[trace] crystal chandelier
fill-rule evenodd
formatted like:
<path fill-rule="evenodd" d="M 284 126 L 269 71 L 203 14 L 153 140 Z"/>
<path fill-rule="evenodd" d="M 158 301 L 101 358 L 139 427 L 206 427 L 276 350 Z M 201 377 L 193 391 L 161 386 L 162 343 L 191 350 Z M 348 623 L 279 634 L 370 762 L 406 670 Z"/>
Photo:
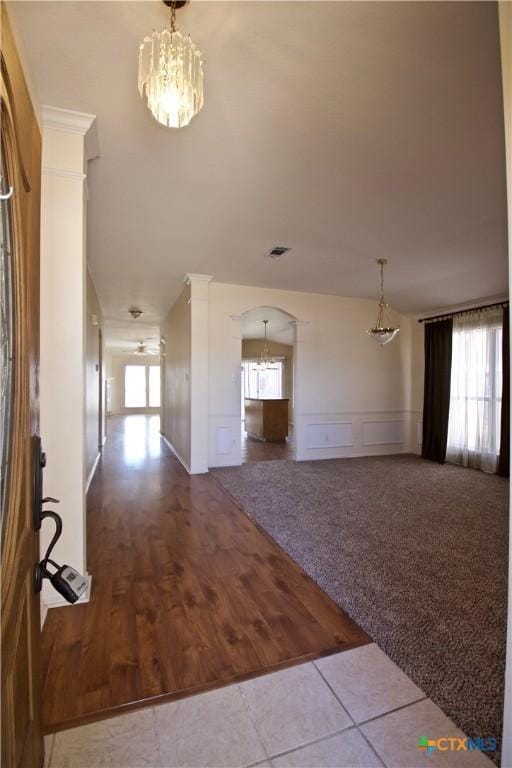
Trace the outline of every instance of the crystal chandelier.
<path fill-rule="evenodd" d="M 267 339 L 267 328 L 268 320 L 263 320 L 264 328 L 264 346 L 259 360 L 256 365 L 260 369 L 271 369 L 275 364 L 275 360 L 270 356 Z"/>
<path fill-rule="evenodd" d="M 400 329 L 396 328 L 390 326 L 387 316 L 387 310 L 389 305 L 384 301 L 384 265 L 387 264 L 387 259 L 377 259 L 376 262 L 380 266 L 381 288 L 381 292 L 380 301 L 378 305 L 377 319 L 374 327 L 365 332 L 378 342 L 380 346 L 383 346 L 391 341 L 398 333 Z"/>
<path fill-rule="evenodd" d="M 157 121 L 166 127 L 179 128 L 186 126 L 201 109 L 203 105 L 203 64 L 200 51 L 189 36 L 184 36 L 176 27 L 176 8 L 185 4 L 184 0 L 163 0 L 171 9 L 170 27 L 164 29 L 160 32 L 154 31 L 151 36 L 146 36 L 139 50 L 139 65 L 138 86 L 141 97 L 146 99 L 148 107 Z"/>

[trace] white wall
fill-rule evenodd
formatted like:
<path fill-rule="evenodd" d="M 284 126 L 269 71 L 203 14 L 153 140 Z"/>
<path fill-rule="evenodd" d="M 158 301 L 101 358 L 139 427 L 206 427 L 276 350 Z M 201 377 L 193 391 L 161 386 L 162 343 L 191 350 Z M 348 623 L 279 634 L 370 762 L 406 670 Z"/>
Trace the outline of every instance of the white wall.
<path fill-rule="evenodd" d="M 241 461 L 240 438 L 240 393 L 241 315 L 248 310 L 261 306 L 273 306 L 295 317 L 295 429 L 297 459 L 314 459 L 402 452 L 417 449 L 417 441 L 411 446 L 411 435 L 417 435 L 420 414 L 412 412 L 412 348 L 417 342 L 413 321 L 391 312 L 392 320 L 401 326 L 400 335 L 390 344 L 381 348 L 364 333 L 375 321 L 376 301 L 222 284 L 212 282 L 209 293 L 209 466 L 237 464 Z M 415 409 L 419 405 L 415 396 Z"/>
<path fill-rule="evenodd" d="M 512 270 L 512 4 L 508 2 L 500 2 L 499 7 L 500 32 L 504 102 L 507 177 L 508 233 L 509 263 L 509 293 L 511 284 Z M 512 768 L 512 762 L 512 517 L 510 517 L 509 546 L 509 574 L 507 646 L 505 692 L 504 725 L 502 751 L 502 768 Z"/>
<path fill-rule="evenodd" d="M 63 520 L 63 533 L 52 555 L 57 562 L 71 565 L 82 573 L 86 572 L 85 483 L 86 468 L 85 442 L 85 333 L 86 299 L 86 175 L 87 161 L 96 151 L 86 140 L 94 129 L 94 116 L 43 106 L 43 164 L 41 210 L 41 339 L 40 380 L 41 434 L 47 458 L 44 480 L 44 494 L 60 499 L 59 511 Z M 43 587 L 43 600 L 49 606 L 63 604 L 63 600 L 46 581 Z M 45 521 L 41 534 L 41 549 L 45 551 L 54 527 Z"/>

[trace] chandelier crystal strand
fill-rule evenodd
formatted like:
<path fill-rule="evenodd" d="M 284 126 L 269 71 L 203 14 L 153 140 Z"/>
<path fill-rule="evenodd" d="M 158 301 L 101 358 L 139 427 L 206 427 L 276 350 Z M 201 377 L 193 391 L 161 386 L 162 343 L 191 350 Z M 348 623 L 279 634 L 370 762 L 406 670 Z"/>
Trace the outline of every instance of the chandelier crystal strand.
<path fill-rule="evenodd" d="M 387 324 L 387 309 L 389 305 L 385 302 L 384 295 L 384 265 L 387 264 L 387 259 L 376 259 L 377 263 L 380 267 L 380 279 L 381 293 L 378 308 L 376 325 L 366 333 L 378 342 L 380 346 L 383 346 L 391 341 L 398 333 L 400 329 Z"/>
<path fill-rule="evenodd" d="M 185 36 L 176 28 L 175 17 L 176 10 L 174 4 L 171 8 L 171 25 L 160 32 L 154 31 L 150 37 L 146 36 L 139 50 L 139 70 L 138 85 L 140 96 L 146 99 L 147 105 L 157 121 L 166 127 L 180 128 L 186 126 L 202 107 L 204 102 L 203 91 L 203 64 L 200 51 L 189 36 Z"/>
<path fill-rule="evenodd" d="M 274 359 L 270 356 L 269 351 L 267 339 L 267 328 L 268 320 L 263 320 L 264 328 L 264 345 L 263 350 L 260 356 L 260 360 L 256 364 L 258 368 L 263 369 L 270 369 L 275 363 Z"/>

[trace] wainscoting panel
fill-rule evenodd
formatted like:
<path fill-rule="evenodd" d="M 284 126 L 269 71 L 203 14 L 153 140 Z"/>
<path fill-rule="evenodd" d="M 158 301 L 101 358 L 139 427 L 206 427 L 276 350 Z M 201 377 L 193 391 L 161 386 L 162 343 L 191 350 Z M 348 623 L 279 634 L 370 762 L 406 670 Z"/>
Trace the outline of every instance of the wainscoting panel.
<path fill-rule="evenodd" d="M 295 432 L 297 444 L 297 460 L 311 460 L 391 454 L 417 451 L 416 438 L 416 415 L 408 411 L 378 411 L 372 412 L 315 413 L 295 414 L 296 428 Z M 414 432 L 412 426 L 414 420 Z"/>
<path fill-rule="evenodd" d="M 241 415 L 209 416 L 209 459 L 208 463 L 209 467 L 232 466 L 241 465 Z"/>
<path fill-rule="evenodd" d="M 294 440 L 296 444 L 296 460 L 317 460 L 350 457 L 392 454 L 410 452 L 418 452 L 417 438 L 420 433 L 418 423 L 422 416 L 421 412 L 412 411 L 379 411 L 373 412 L 315 413 L 294 413 Z M 241 428 L 240 415 L 217 415 L 209 417 L 209 467 L 236 466 L 241 464 Z"/>
<path fill-rule="evenodd" d="M 216 455 L 224 455 L 232 453 L 232 428 L 229 426 L 217 426 L 215 431 L 216 437 Z"/>
<path fill-rule="evenodd" d="M 362 426 L 362 443 L 364 446 L 387 445 L 400 445 L 405 442 L 404 431 L 404 420 L 373 420 L 371 421 L 363 421 Z"/>
<path fill-rule="evenodd" d="M 307 450 L 343 447 L 350 447 L 353 445 L 352 422 L 333 422 L 325 423 L 308 424 L 306 428 L 306 446 Z"/>

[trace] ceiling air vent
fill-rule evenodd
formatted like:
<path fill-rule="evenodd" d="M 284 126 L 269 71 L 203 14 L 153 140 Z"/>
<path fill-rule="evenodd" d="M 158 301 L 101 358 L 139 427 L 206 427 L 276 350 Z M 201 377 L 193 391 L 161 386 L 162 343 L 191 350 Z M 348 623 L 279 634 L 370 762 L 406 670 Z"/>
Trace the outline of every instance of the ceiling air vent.
<path fill-rule="evenodd" d="M 276 246 L 269 251 L 265 254 L 265 257 L 276 259 L 282 256 L 282 255 L 290 250 L 290 247 Z"/>

